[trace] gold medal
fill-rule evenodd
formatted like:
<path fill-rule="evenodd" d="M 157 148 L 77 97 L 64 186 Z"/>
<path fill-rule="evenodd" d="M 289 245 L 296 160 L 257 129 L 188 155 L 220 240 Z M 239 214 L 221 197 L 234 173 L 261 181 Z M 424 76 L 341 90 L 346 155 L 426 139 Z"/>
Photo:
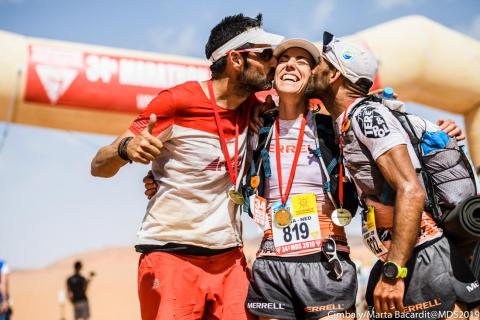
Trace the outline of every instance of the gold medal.
<path fill-rule="evenodd" d="M 348 210 L 344 208 L 337 208 L 332 212 L 331 217 L 332 222 L 336 225 L 342 227 L 348 225 L 351 221 L 352 219 L 352 215 L 349 210 Z"/>
<path fill-rule="evenodd" d="M 232 202 L 236 204 L 236 205 L 240 205 L 244 203 L 244 199 L 243 195 L 239 192 L 235 190 L 229 190 L 228 192 L 228 196 Z"/>
<path fill-rule="evenodd" d="M 280 208 L 279 210 L 275 212 L 274 217 L 274 222 L 275 226 L 279 228 L 283 228 L 288 226 L 291 224 L 292 220 L 292 216 L 291 212 L 287 209 L 283 208 Z"/>

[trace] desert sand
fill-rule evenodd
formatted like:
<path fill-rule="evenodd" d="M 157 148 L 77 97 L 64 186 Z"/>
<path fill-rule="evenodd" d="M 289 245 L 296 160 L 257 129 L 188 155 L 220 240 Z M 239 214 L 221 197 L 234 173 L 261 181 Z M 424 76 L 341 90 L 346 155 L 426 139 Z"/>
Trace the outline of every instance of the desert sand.
<path fill-rule="evenodd" d="M 71 304 L 67 299 L 62 306 L 59 292 L 66 289 L 65 281 L 73 272 L 73 263 L 77 260 L 82 260 L 84 267 L 82 272 L 85 276 L 90 271 L 95 271 L 96 275 L 92 281 L 88 290 L 92 320 L 129 320 L 140 319 L 139 308 L 136 287 L 137 267 L 139 254 L 134 251 L 133 247 L 119 247 L 88 252 L 63 259 L 45 268 L 13 271 L 10 282 L 14 313 L 12 320 L 58 320 L 62 319 L 69 320 L 73 319 L 73 312 Z M 357 261 L 361 261 L 364 265 L 371 265 L 373 256 L 361 244 L 358 239 L 352 239 L 351 243 L 352 251 L 352 258 Z M 259 240 L 248 240 L 245 245 L 245 252 L 249 262 L 253 262 Z"/>

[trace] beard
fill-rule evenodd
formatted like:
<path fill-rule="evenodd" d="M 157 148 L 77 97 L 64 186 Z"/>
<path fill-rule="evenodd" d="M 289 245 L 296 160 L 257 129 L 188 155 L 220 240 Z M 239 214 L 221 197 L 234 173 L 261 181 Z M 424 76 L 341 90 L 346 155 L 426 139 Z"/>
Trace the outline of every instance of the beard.
<path fill-rule="evenodd" d="M 328 104 L 335 100 L 335 95 L 332 88 L 328 82 L 327 74 L 321 73 L 323 74 L 317 75 L 313 74 L 310 78 L 305 93 L 307 99 L 320 99 L 324 104 Z"/>
<path fill-rule="evenodd" d="M 272 87 L 272 83 L 274 76 L 275 71 L 273 67 L 267 75 L 263 75 L 254 70 L 250 65 L 246 63 L 243 71 L 238 77 L 238 83 L 237 88 L 240 92 L 249 93 L 247 94 L 254 93 L 260 91 L 270 90 Z"/>

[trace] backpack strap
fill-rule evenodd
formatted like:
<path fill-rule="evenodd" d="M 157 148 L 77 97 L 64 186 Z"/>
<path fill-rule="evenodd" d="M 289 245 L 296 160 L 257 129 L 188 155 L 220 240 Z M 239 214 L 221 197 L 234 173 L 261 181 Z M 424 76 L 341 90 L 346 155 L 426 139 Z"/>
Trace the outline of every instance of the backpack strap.
<path fill-rule="evenodd" d="M 262 115 L 264 122 L 264 126 L 259 131 L 257 146 L 253 152 L 253 157 L 244 184 L 242 188 L 244 197 L 243 211 L 248 213 L 250 217 L 253 217 L 250 208 L 249 196 L 255 194 L 255 190 L 251 185 L 251 181 L 253 177 L 258 176 L 259 182 L 257 192 L 260 196 L 264 196 L 264 191 L 265 179 L 271 176 L 269 149 L 273 133 L 273 124 L 278 115 L 278 110 L 273 110 Z"/>

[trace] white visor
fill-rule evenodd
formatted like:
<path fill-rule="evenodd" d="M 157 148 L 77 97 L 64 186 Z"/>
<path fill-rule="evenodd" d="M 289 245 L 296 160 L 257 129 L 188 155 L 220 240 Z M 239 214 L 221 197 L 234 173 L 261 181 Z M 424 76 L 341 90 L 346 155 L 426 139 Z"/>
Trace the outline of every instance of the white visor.
<path fill-rule="evenodd" d="M 213 52 L 209 59 L 210 62 L 213 63 L 219 59 L 224 56 L 230 51 L 238 48 L 248 43 L 257 44 L 265 44 L 274 46 L 279 44 L 285 37 L 279 35 L 267 32 L 260 28 L 251 28 L 244 32 L 231 39 L 224 44 Z"/>

